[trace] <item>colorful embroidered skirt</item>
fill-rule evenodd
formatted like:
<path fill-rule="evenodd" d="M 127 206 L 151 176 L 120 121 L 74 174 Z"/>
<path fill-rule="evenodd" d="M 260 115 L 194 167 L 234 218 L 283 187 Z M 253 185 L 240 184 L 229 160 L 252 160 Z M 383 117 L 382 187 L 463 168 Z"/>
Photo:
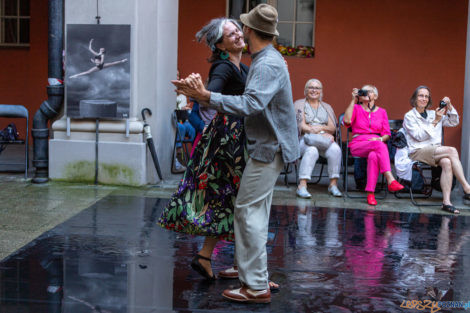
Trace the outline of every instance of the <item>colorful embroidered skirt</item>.
<path fill-rule="evenodd" d="M 234 237 L 233 223 L 234 215 L 234 205 L 239 186 L 241 176 L 244 169 L 247 156 L 243 123 L 243 119 L 229 115 L 218 114 L 207 128 L 197 145 L 177 190 L 172 196 L 167 206 L 163 211 L 158 223 L 161 227 L 188 234 L 208 236 L 233 241 Z"/>

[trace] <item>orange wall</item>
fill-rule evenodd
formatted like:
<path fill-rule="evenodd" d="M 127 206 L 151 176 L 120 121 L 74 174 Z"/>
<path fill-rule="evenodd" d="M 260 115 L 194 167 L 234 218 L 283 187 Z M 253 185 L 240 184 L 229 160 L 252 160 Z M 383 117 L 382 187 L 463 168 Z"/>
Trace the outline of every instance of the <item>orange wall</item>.
<path fill-rule="evenodd" d="M 343 112 L 349 103 L 352 88 L 368 83 L 376 85 L 379 91 L 378 105 L 386 108 L 390 119 L 401 119 L 410 108 L 409 98 L 416 87 L 422 84 L 428 85 L 431 89 L 435 102 L 444 96 L 449 96 L 458 111 L 462 115 L 464 79 L 467 19 L 467 0 L 355 0 L 317 0 L 315 41 L 316 55 L 311 59 L 287 57 L 293 89 L 294 100 L 303 97 L 303 87 L 308 79 L 314 77 L 320 79 L 324 85 L 324 100 L 334 106 L 337 115 Z M 206 77 L 209 67 L 205 60 L 211 54 L 207 47 L 194 41 L 194 34 L 212 18 L 225 15 L 225 1 L 215 0 L 196 1 L 192 0 L 180 0 L 179 19 L 178 66 L 183 76 L 193 72 L 199 72 Z M 460 148 L 461 127 L 446 130 L 446 144 Z M 244 62 L 249 64 L 249 58 L 245 57 Z"/>
<path fill-rule="evenodd" d="M 210 54 L 210 49 L 202 43 L 198 43 L 195 39 L 195 35 L 209 20 L 213 18 L 225 16 L 225 9 L 226 1 L 222 0 L 179 0 L 178 49 L 178 67 L 183 78 L 192 72 L 198 72 L 203 75 L 207 75 L 209 69 L 209 65 L 206 61 Z"/>
<path fill-rule="evenodd" d="M 8 48 L 0 47 L 0 104 L 20 104 L 25 106 L 29 110 L 30 120 L 30 128 L 32 125 L 32 120 L 35 113 L 39 108 L 40 104 L 47 98 L 47 79 L 48 39 L 47 35 L 48 29 L 48 0 L 35 0 L 30 2 L 31 9 L 30 32 L 30 48 Z M 11 119 L 0 119 L 0 129 L 3 129 L 10 121 L 15 122 L 23 139 L 25 130 L 23 121 Z"/>

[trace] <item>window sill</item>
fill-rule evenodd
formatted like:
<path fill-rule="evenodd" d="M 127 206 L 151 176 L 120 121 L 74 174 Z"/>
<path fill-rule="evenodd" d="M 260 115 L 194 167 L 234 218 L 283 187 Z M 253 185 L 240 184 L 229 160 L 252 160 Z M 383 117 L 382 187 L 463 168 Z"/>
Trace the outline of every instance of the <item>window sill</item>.
<path fill-rule="evenodd" d="M 30 44 L 16 44 L 0 43 L 0 49 L 6 48 L 9 49 L 28 49 L 30 48 Z"/>

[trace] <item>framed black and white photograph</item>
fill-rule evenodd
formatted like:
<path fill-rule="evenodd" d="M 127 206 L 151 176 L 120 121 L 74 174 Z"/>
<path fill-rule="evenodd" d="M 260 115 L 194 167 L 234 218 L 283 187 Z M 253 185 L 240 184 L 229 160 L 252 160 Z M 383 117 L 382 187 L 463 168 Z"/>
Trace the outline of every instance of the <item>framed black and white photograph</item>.
<path fill-rule="evenodd" d="M 65 76 L 67 107 L 67 116 L 74 118 L 87 118 L 120 119 L 129 117 L 130 95 L 130 25 L 67 24 Z"/>

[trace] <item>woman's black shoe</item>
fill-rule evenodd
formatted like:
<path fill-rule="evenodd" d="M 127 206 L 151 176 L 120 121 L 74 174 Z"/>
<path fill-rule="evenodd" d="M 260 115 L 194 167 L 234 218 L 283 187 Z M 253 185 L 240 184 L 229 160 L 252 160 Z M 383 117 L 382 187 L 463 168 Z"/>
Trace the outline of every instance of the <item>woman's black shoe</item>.
<path fill-rule="evenodd" d="M 452 205 L 447 205 L 443 204 L 441 208 L 444 211 L 454 214 L 460 214 L 460 211 L 457 209 Z"/>
<path fill-rule="evenodd" d="M 209 274 L 199 261 L 199 259 L 203 259 L 208 261 L 211 262 L 211 259 L 198 254 L 192 259 L 191 266 L 192 268 L 202 276 L 207 279 L 210 280 L 214 280 L 216 279 L 215 275 L 211 276 Z"/>

